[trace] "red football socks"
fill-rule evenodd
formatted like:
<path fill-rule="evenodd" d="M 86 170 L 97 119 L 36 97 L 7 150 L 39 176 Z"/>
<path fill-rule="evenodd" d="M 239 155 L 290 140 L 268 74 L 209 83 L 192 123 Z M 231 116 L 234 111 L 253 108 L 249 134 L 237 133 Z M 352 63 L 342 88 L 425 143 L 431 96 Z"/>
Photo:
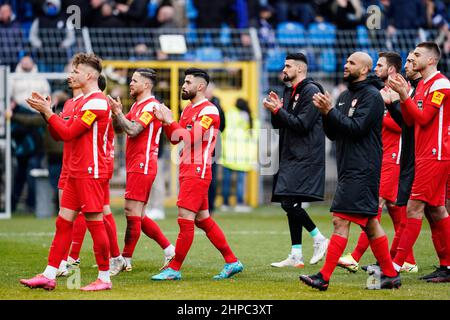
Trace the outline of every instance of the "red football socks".
<path fill-rule="evenodd" d="M 177 271 L 179 271 L 184 260 L 192 244 L 194 237 L 194 221 L 181 218 L 177 218 L 180 230 L 178 236 L 176 243 L 175 250 L 175 256 L 173 260 L 169 263 L 169 267 Z"/>
<path fill-rule="evenodd" d="M 72 237 L 72 232 L 73 222 L 65 220 L 63 217 L 58 216 L 56 220 L 56 229 L 55 233 L 49 253 L 48 260 L 48 265 L 55 268 L 59 268 L 60 263 L 63 258 L 67 253 L 69 249 L 71 243 Z"/>
<path fill-rule="evenodd" d="M 233 253 L 227 242 L 226 238 L 223 232 L 214 220 L 210 217 L 199 221 L 197 219 L 195 222 L 196 226 L 204 230 L 208 238 L 215 247 L 220 251 L 224 258 L 226 263 L 233 263 L 237 261 L 237 259 Z"/>
<path fill-rule="evenodd" d="M 385 275 L 389 277 L 393 277 L 397 275 L 397 273 L 393 266 L 391 257 L 389 252 L 388 239 L 386 235 L 382 236 L 373 240 L 369 240 L 372 251 L 377 261 L 380 265 L 381 270 Z"/>
<path fill-rule="evenodd" d="M 351 255 L 358 263 L 369 246 L 369 240 L 365 232 L 363 231 L 361 231 L 357 244 Z"/>
<path fill-rule="evenodd" d="M 93 241 L 93 245 L 94 253 L 98 267 L 99 271 L 109 271 L 109 264 L 110 252 L 109 241 L 105 226 L 103 221 L 91 221 L 87 220 L 86 223 L 88 229 L 91 234 Z"/>
<path fill-rule="evenodd" d="M 390 216 L 391 216 L 393 222 L 394 228 L 395 233 L 392 241 L 390 250 L 391 258 L 394 258 L 396 254 L 398 244 L 400 240 L 402 234 L 406 226 L 406 206 L 399 207 L 397 206 L 393 206 L 388 208 Z"/>
<path fill-rule="evenodd" d="M 80 212 L 77 217 L 73 223 L 72 240 L 69 256 L 75 260 L 79 259 L 79 256 L 84 239 L 86 232 L 87 229 L 86 222 L 84 214 Z"/>
<path fill-rule="evenodd" d="M 127 227 L 125 237 L 125 245 L 122 254 L 123 257 L 131 258 L 133 254 L 141 233 L 141 217 L 139 216 L 128 216 L 126 217 L 127 221 Z"/>
<path fill-rule="evenodd" d="M 339 259 L 342 255 L 344 251 L 348 241 L 348 239 L 340 236 L 334 233 L 330 239 L 330 240 L 326 257 L 324 265 L 320 271 L 325 281 L 329 281 L 330 277 L 337 265 Z"/>
<path fill-rule="evenodd" d="M 115 221 L 114 217 L 112 213 L 103 216 L 103 220 L 108 237 L 110 246 L 110 253 L 111 257 L 118 257 L 120 254 L 120 250 L 118 245 L 117 230 Z"/>
<path fill-rule="evenodd" d="M 442 251 L 443 259 L 440 259 L 440 264 L 443 266 L 450 266 L 450 216 L 447 216 L 447 217 L 436 222 L 437 227 L 439 228 L 441 244 L 443 248 L 443 253 Z"/>
<path fill-rule="evenodd" d="M 422 219 L 408 218 L 406 227 L 402 235 L 397 248 L 397 252 L 393 262 L 397 265 L 401 267 L 406 260 L 406 258 L 412 249 L 414 244 L 419 236 L 422 224 Z"/>
<path fill-rule="evenodd" d="M 430 222 L 431 235 L 433 244 L 434 246 L 440 262 L 440 265 L 444 265 L 442 263 L 444 262 L 445 258 L 445 249 L 444 243 L 441 238 L 440 227 L 439 229 L 439 224 L 435 222 Z"/>
<path fill-rule="evenodd" d="M 162 249 L 164 249 L 168 247 L 171 243 L 170 242 L 162 232 L 159 226 L 151 219 L 146 216 L 143 217 L 141 221 L 141 227 L 143 232 L 150 238 L 156 241 Z"/>

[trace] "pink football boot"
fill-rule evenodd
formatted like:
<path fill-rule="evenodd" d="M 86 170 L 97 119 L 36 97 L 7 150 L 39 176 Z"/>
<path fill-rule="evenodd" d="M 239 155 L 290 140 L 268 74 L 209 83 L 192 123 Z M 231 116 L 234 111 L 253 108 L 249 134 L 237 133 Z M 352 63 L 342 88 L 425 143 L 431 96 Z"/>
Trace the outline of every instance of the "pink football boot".
<path fill-rule="evenodd" d="M 36 288 L 42 288 L 46 290 L 51 290 L 55 289 L 56 285 L 56 280 L 54 279 L 50 279 L 46 278 L 43 274 L 38 274 L 38 275 L 30 279 L 22 279 L 21 278 L 20 283 L 33 289 Z"/>
<path fill-rule="evenodd" d="M 103 282 L 102 280 L 98 279 L 97 280 L 88 285 L 79 289 L 82 291 L 95 291 L 108 290 L 112 289 L 112 282 L 106 283 L 108 282 Z"/>

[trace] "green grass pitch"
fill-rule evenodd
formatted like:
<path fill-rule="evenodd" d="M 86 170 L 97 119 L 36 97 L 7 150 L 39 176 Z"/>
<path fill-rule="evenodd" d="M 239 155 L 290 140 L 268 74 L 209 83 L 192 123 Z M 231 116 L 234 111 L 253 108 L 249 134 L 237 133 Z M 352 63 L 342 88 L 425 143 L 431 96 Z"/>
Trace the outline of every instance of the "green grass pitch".
<path fill-rule="evenodd" d="M 418 280 L 419 276 L 431 272 L 438 261 L 432 245 L 428 224 L 424 222 L 421 234 L 415 246 L 416 257 L 420 268 L 419 273 L 402 275 L 402 288 L 398 290 L 365 290 L 367 275 L 362 271 L 352 274 L 338 267 L 334 273 L 327 292 L 318 292 L 299 282 L 298 275 L 317 273 L 324 261 L 312 266 L 308 264 L 312 251 L 312 241 L 307 231 L 303 231 L 303 250 L 306 265 L 304 269 L 278 269 L 270 267 L 270 263 L 284 259 L 290 251 L 290 240 L 286 216 L 278 206 L 266 206 L 254 210 L 251 214 L 219 213 L 214 217 L 224 231 L 233 250 L 244 265 L 244 272 L 228 280 L 216 281 L 211 278 L 220 271 L 224 263 L 220 254 L 212 245 L 201 230 L 197 229 L 193 244 L 181 270 L 183 279 L 175 282 L 151 282 L 148 277 L 157 273 L 163 261 L 163 253 L 155 242 L 142 235 L 134 253 L 132 272 L 122 273 L 113 278 L 113 290 L 104 292 L 88 293 L 70 289 L 65 278 L 59 278 L 55 291 L 31 290 L 19 284 L 19 279 L 30 277 L 45 270 L 48 252 L 54 232 L 54 219 L 42 219 L 21 215 L 0 222 L 0 299 L 77 299 L 104 299 L 201 300 L 205 299 L 222 300 L 332 300 L 336 299 L 393 300 L 421 299 L 426 300 L 450 300 L 450 284 L 431 284 Z M 97 272 L 90 236 L 88 232 L 81 253 L 81 285 L 85 285 L 96 279 Z M 332 226 L 328 206 L 312 206 L 308 211 L 324 235 L 330 236 Z M 169 208 L 167 219 L 157 223 L 175 245 L 178 230 L 176 219 L 176 208 Z M 126 221 L 120 208 L 113 208 L 119 235 L 119 244 L 122 249 Z M 360 231 L 358 226 L 352 225 L 347 252 L 353 248 Z M 387 214 L 383 214 L 382 223 L 391 242 L 393 234 L 392 224 Z M 361 264 L 375 262 L 370 249 L 362 259 Z"/>

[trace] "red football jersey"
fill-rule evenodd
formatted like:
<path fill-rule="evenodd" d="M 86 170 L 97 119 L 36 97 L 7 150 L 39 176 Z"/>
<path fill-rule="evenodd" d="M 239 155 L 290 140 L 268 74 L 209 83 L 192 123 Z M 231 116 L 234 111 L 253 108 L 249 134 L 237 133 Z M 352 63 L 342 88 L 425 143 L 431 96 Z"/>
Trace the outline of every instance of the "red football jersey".
<path fill-rule="evenodd" d="M 126 116 L 127 119 L 133 122 L 138 122 L 143 126 L 144 130 L 135 137 L 127 136 L 126 149 L 126 171 L 145 174 L 156 175 L 157 171 L 157 162 L 159 147 L 159 142 L 162 124 L 154 115 L 154 109 L 159 107 L 159 101 L 153 96 L 151 96 L 133 104 Z"/>
<path fill-rule="evenodd" d="M 194 104 L 190 104 L 186 106 L 181 115 L 179 123 L 174 122 L 169 126 L 165 126 L 164 129 L 171 142 L 175 144 L 183 140 L 184 144 L 181 154 L 179 177 L 197 177 L 203 179 L 212 179 L 211 167 L 212 155 L 215 147 L 218 130 L 220 123 L 219 113 L 217 107 L 206 99 Z"/>
<path fill-rule="evenodd" d="M 383 162 L 399 164 L 400 159 L 401 141 L 401 129 L 391 116 L 388 110 L 385 109 L 385 112 L 382 124 L 382 133 L 383 155 Z"/>
<path fill-rule="evenodd" d="M 72 148 L 69 165 L 70 171 L 69 176 L 76 178 L 109 178 L 109 174 L 107 150 L 107 140 L 108 128 L 111 118 L 111 111 L 105 95 L 100 91 L 94 91 L 85 96 L 71 124 L 67 126 L 63 119 L 55 115 L 51 116 L 48 121 L 50 125 L 54 128 L 63 141 L 72 141 Z"/>
<path fill-rule="evenodd" d="M 81 94 L 76 97 L 67 100 L 64 105 L 63 109 L 59 116 L 66 122 L 66 125 L 70 125 L 73 121 L 74 114 L 76 114 L 77 110 L 83 99 L 83 94 Z M 69 164 L 71 152 L 72 144 L 71 140 L 63 143 L 63 153 L 62 166 L 60 175 L 60 179 L 63 178 L 67 178 L 69 171 Z M 57 140 L 61 140 L 61 139 L 50 125 L 49 130 L 52 136 Z"/>
<path fill-rule="evenodd" d="M 415 154 L 416 160 L 450 160 L 450 81 L 442 73 L 437 72 L 426 79 L 422 79 L 418 84 L 414 98 L 414 100 L 408 99 L 402 105 L 402 112 L 406 112 L 413 119 L 415 126 Z"/>
<path fill-rule="evenodd" d="M 106 146 L 106 152 L 108 165 L 109 175 L 109 179 L 111 179 L 113 174 L 114 168 L 114 155 L 115 157 L 114 148 L 114 134 L 113 121 L 111 116 L 110 119 L 108 126 L 107 131 L 106 141 L 107 139 Z"/>

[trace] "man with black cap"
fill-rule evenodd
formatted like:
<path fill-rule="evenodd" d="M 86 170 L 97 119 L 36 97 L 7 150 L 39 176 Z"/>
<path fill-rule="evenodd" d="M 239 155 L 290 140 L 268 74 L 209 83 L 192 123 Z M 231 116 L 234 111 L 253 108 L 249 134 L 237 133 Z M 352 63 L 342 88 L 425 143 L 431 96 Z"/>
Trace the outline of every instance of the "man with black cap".
<path fill-rule="evenodd" d="M 313 95 L 323 91 L 322 86 L 307 76 L 307 59 L 303 53 L 294 53 L 286 56 L 283 72 L 285 82 L 290 83 L 285 88 L 282 100 L 272 91 L 264 101 L 264 107 L 271 112 L 271 118 L 273 127 L 280 130 L 279 153 L 279 169 L 274 178 L 272 202 L 281 202 L 282 209 L 287 213 L 292 245 L 291 252 L 285 260 L 270 264 L 274 267 L 304 267 L 302 248 L 302 228 L 304 227 L 314 239 L 314 252 L 309 264 L 315 264 L 321 260 L 325 254 L 328 244 L 328 239 L 323 236 L 302 206 L 302 202 L 322 201 L 324 195 L 325 173 L 325 140 L 320 113 L 313 103 L 312 99 Z"/>

